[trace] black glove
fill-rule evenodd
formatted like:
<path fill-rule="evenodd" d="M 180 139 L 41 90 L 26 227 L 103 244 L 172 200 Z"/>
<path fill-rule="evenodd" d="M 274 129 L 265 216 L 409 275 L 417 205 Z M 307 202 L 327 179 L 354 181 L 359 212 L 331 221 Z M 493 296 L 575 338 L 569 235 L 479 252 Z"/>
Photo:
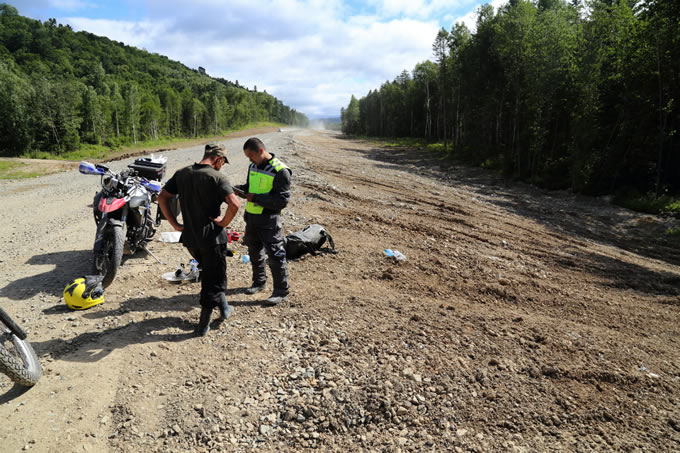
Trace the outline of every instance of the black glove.
<path fill-rule="evenodd" d="M 99 297 L 103 294 L 104 290 L 102 284 L 104 276 L 100 275 L 89 275 L 85 277 L 85 283 L 86 287 L 82 296 L 85 300 L 89 296 L 95 299 Z"/>

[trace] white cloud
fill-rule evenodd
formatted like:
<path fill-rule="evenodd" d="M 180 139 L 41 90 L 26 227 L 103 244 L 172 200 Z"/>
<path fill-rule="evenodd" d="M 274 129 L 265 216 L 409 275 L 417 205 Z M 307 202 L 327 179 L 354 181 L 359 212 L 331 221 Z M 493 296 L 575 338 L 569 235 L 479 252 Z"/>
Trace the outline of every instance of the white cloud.
<path fill-rule="evenodd" d="M 131 21 L 121 21 L 102 19 L 94 19 L 74 17 L 64 18 L 64 23 L 71 25 L 77 31 L 83 30 L 101 36 L 105 36 L 112 40 L 123 42 L 124 44 L 140 48 L 145 48 L 153 53 L 157 50 L 152 49 L 168 28 L 168 22 L 148 21 L 135 22 Z"/>
<path fill-rule="evenodd" d="M 164 2 L 165 15 L 159 9 L 160 3 L 151 2 L 154 20 L 138 22 L 79 18 L 71 17 L 65 21 L 77 30 L 84 30 L 167 56 L 195 68 L 201 65 L 210 74 L 263 90 L 274 95 L 288 105 L 311 116 L 337 116 L 341 107 L 347 104 L 351 95 L 362 96 L 387 80 L 392 80 L 404 69 L 411 70 L 416 63 L 430 57 L 431 46 L 438 29 L 438 23 L 404 19 L 381 21 L 375 17 L 354 17 L 342 21 L 340 14 L 343 6 L 338 2 L 275 0 L 254 5 L 242 0 L 237 0 L 228 6 L 216 1 L 199 0 L 199 9 L 188 9 L 185 3 Z M 177 14 L 179 9 L 184 9 L 183 14 Z"/>
<path fill-rule="evenodd" d="M 147 0 L 138 2 L 146 11 L 147 19 L 140 21 L 125 21 L 71 17 L 65 20 L 76 30 L 84 30 L 167 56 L 194 68 L 201 66 L 211 75 L 240 83 L 274 95 L 286 104 L 311 116 L 337 116 L 352 94 L 359 98 L 388 80 L 392 80 L 403 70 L 411 71 L 416 63 L 432 58 L 432 45 L 439 27 L 450 28 L 456 18 L 474 28 L 476 12 L 461 16 L 456 11 L 462 6 L 472 9 L 480 0 L 371 0 L 360 9 L 340 0 L 233 0 L 227 3 L 222 0 Z M 77 2 L 86 0 L 50 0 L 66 2 Z M 508 0 L 493 0 L 494 5 Z"/>

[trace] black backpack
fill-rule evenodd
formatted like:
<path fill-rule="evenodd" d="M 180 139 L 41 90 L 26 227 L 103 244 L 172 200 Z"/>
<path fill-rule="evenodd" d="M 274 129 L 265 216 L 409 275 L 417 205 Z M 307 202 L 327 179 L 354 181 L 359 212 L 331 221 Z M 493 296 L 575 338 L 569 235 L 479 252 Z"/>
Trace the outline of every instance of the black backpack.
<path fill-rule="evenodd" d="M 303 229 L 290 234 L 284 239 L 284 246 L 286 251 L 287 259 L 292 260 L 296 259 L 308 253 L 315 255 L 320 251 L 322 246 L 327 240 L 331 248 L 330 250 L 326 248 L 325 252 L 336 253 L 334 243 L 332 238 L 324 228 L 324 227 L 318 224 L 312 224 Z"/>

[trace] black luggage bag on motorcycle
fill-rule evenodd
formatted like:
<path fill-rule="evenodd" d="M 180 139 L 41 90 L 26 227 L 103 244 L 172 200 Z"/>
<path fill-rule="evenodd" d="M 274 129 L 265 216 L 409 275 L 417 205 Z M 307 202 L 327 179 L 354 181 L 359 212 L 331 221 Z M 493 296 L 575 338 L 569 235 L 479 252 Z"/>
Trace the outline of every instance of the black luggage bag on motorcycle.
<path fill-rule="evenodd" d="M 166 171 L 166 163 L 154 161 L 154 159 L 149 157 L 142 157 L 135 159 L 133 164 L 128 165 L 128 167 L 136 171 L 138 175 L 150 180 L 161 181 L 165 175 Z M 176 195 L 170 199 L 170 207 L 176 218 L 180 215 L 179 197 Z M 156 218 L 156 225 L 159 225 L 161 220 L 167 220 L 158 207 Z"/>
<path fill-rule="evenodd" d="M 128 167 L 136 171 L 138 175 L 149 180 L 161 181 L 165 174 L 166 168 L 166 163 L 155 161 L 151 158 L 147 157 L 136 158 L 133 164 L 128 165 Z"/>

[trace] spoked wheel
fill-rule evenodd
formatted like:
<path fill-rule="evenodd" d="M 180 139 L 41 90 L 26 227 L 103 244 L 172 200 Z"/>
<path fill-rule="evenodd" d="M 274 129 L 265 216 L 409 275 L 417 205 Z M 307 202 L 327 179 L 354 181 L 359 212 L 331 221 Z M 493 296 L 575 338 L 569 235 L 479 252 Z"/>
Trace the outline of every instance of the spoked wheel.
<path fill-rule="evenodd" d="M 25 386 L 32 386 L 36 384 L 42 375 L 42 368 L 38 359 L 32 347 L 26 338 L 26 334 L 19 328 L 4 310 L 0 309 L 0 372 L 6 374 L 10 379 L 18 384 Z"/>

